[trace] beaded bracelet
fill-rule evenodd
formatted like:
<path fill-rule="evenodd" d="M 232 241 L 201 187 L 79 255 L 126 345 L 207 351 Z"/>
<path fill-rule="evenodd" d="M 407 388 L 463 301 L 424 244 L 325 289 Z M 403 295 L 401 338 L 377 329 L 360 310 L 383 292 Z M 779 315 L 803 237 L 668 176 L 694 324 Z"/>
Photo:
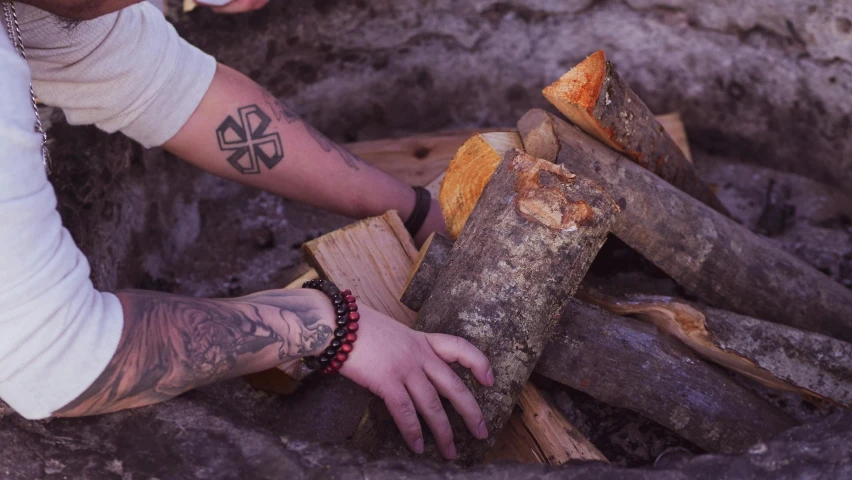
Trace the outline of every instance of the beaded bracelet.
<path fill-rule="evenodd" d="M 320 369 L 321 374 L 330 375 L 340 369 L 353 349 L 353 345 L 357 338 L 358 323 L 360 316 L 354 295 L 348 289 L 341 291 L 333 282 L 322 279 L 314 279 L 304 283 L 301 288 L 309 288 L 319 290 L 326 294 L 331 300 L 336 313 L 336 323 L 337 327 L 334 331 L 334 337 L 331 343 L 321 355 L 305 357 L 305 365 L 311 370 Z"/>

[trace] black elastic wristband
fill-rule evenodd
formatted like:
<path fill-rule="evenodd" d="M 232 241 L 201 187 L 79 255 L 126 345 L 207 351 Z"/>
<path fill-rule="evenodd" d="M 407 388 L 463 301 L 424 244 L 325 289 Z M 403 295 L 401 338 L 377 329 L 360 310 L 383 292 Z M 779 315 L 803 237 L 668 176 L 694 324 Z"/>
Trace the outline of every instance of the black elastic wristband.
<path fill-rule="evenodd" d="M 431 194 L 425 188 L 419 187 L 413 187 L 416 195 L 415 204 L 413 209 L 408 219 L 404 224 L 405 228 L 411 235 L 413 238 L 420 231 L 429 213 L 431 205 Z"/>

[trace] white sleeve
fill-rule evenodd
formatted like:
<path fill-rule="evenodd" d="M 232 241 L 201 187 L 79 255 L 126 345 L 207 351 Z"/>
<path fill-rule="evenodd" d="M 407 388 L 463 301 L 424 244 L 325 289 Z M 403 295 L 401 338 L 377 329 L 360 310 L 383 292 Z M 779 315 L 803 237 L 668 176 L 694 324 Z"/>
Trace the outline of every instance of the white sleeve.
<path fill-rule="evenodd" d="M 123 327 L 123 311 L 115 295 L 96 291 L 89 278 L 89 265 L 63 225 L 57 211 L 55 193 L 46 176 L 41 158 L 41 136 L 33 132 L 34 118 L 29 91 L 30 73 L 27 65 L 14 50 L 4 30 L 0 36 L 0 180 L 0 397 L 23 416 L 32 419 L 43 418 L 72 401 L 94 382 L 103 371 L 116 351 Z"/>
<path fill-rule="evenodd" d="M 216 60 L 183 40 L 159 10 L 146 1 L 105 16 L 69 27 L 56 17 L 39 9 L 19 3 L 22 35 L 33 74 L 33 86 L 40 100 L 46 104 L 62 108 L 70 124 L 93 124 L 110 133 L 120 131 L 146 147 L 159 146 L 174 136 L 194 112 L 209 88 L 216 70 Z"/>

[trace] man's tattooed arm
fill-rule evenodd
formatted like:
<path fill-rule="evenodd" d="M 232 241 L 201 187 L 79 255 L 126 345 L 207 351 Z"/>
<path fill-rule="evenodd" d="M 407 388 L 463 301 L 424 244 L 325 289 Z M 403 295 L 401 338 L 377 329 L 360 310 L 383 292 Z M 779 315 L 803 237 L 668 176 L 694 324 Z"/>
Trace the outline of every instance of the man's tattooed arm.
<path fill-rule="evenodd" d="M 135 291 L 118 293 L 125 312 L 124 328 L 118 348 L 107 368 L 87 390 L 71 403 L 54 414 L 58 416 L 77 416 L 98 414 L 156 403 L 169 399 L 191 389 L 219 380 L 264 369 L 291 360 L 321 352 L 331 340 L 334 315 L 329 302 L 318 291 L 296 289 L 271 291 L 240 298 L 223 300 L 197 299 L 151 292 Z"/>
<path fill-rule="evenodd" d="M 357 171 L 362 160 L 341 146 L 333 142 L 310 125 L 302 120 L 293 110 L 282 101 L 276 98 L 264 90 L 264 97 L 267 105 L 273 113 L 274 117 L 279 121 L 285 121 L 289 124 L 297 123 L 301 123 L 306 130 L 317 143 L 323 151 L 330 153 L 333 151 L 338 154 L 348 167 Z"/>

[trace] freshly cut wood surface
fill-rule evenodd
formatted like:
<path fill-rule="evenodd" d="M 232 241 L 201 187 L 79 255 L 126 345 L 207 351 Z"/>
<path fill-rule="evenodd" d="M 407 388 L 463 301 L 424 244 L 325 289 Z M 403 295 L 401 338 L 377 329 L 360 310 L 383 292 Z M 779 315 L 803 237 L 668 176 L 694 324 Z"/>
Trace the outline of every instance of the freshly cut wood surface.
<path fill-rule="evenodd" d="M 611 405 L 632 410 L 666 427 L 707 451 L 729 453 L 740 452 L 795 425 L 795 421 L 742 385 L 720 368 L 703 360 L 679 341 L 660 331 L 654 326 L 639 320 L 614 315 L 574 299 L 563 315 L 557 333 L 553 335 L 537 365 L 536 372 Z"/>
<path fill-rule="evenodd" d="M 519 410 L 515 409 L 505 427 L 496 439 L 494 445 L 486 454 L 484 462 L 489 463 L 508 460 L 523 463 L 549 464 L 547 458 L 539 445 L 526 426 Z"/>
<path fill-rule="evenodd" d="M 522 149 L 520 137 L 516 132 L 492 132 L 473 135 L 456 152 L 445 174 L 440 190 L 439 197 L 442 211 L 450 238 L 454 239 L 458 237 L 469 215 L 505 152 L 513 148 Z"/>
<path fill-rule="evenodd" d="M 498 129 L 463 129 L 391 139 L 354 142 L 344 145 L 349 151 L 374 166 L 403 180 L 411 186 L 425 186 L 446 170 L 453 156 L 462 144 L 474 134 L 482 132 L 493 132 Z"/>
<path fill-rule="evenodd" d="M 603 51 L 597 51 L 542 91 L 544 96 L 561 112 L 584 131 L 695 198 L 727 216 L 728 211 L 706 184 L 702 182 L 693 166 L 684 153 L 641 100 L 619 76 L 613 64 L 607 60 Z"/>
<path fill-rule="evenodd" d="M 822 335 L 713 308 L 699 309 L 675 298 L 643 295 L 630 295 L 623 298 L 610 297 L 593 290 L 584 290 L 579 297 L 618 315 L 628 315 L 650 322 L 677 338 L 704 358 L 756 380 L 771 388 L 796 392 L 809 397 L 814 396 L 852 409 L 852 344 Z"/>
<path fill-rule="evenodd" d="M 795 424 L 792 420 L 749 390 L 733 380 L 720 369 L 704 361 L 675 338 L 646 323 L 608 313 L 580 301 L 574 301 L 562 317 L 559 332 L 546 349 L 537 367 L 537 372 L 612 405 L 630 409 L 665 426 L 699 446 L 713 452 L 730 452 L 739 451 Z M 497 456 L 506 451 L 529 452 L 529 448 L 502 441 L 508 429 L 515 429 L 511 420 L 495 446 Z M 423 261 L 440 261 L 440 255 L 425 255 Z M 443 237 L 435 237 L 431 249 L 441 242 Z M 430 293 L 426 287 L 419 292 Z"/>
<path fill-rule="evenodd" d="M 618 211 L 614 201 L 593 184 L 549 163 L 513 149 L 507 152 L 485 188 L 464 230 L 452 250 L 446 265 L 440 272 L 432 292 L 419 312 L 417 328 L 429 332 L 440 332 L 465 338 L 489 357 L 496 379 L 494 386 L 483 387 L 465 370 L 458 371 L 481 407 L 489 432 L 500 432 L 508 420 L 525 384 L 561 313 L 603 243 Z M 399 455 L 402 444 L 397 431 L 380 412 L 372 412 L 359 427 L 352 441 L 379 456 Z M 461 418 L 453 411 L 449 416 L 454 428 L 459 464 L 468 465 L 482 460 L 494 439 L 485 442 L 477 440 L 468 433 Z"/>
<path fill-rule="evenodd" d="M 554 415 L 553 412 L 557 411 L 533 384 L 529 382 L 523 388 L 518 403 L 523 423 L 531 432 L 550 464 L 555 465 L 560 465 L 572 460 L 592 460 L 608 462 L 605 456 L 562 415 Z"/>
<path fill-rule="evenodd" d="M 683 153 L 690 163 L 693 163 L 688 138 L 679 112 L 670 112 L 672 113 L 656 115 L 655 118 L 663 127 L 668 134 Z"/>
<path fill-rule="evenodd" d="M 574 126 L 541 110 L 532 110 L 518 124 L 530 129 L 528 117 L 549 118 L 536 129 L 540 138 L 549 127 L 559 141 L 558 162 L 578 174 L 595 182 L 624 207 L 613 227 L 613 233 L 683 286 L 713 306 L 753 317 L 831 336 L 852 342 L 852 292 L 798 258 L 779 249 L 772 243 L 697 201 L 615 151 L 609 149 Z M 535 153 L 534 141 L 524 144 Z"/>
<path fill-rule="evenodd" d="M 380 216 L 361 220 L 343 228 L 329 233 L 304 244 L 303 250 L 308 260 L 322 276 L 336 283 L 342 288 L 348 288 L 357 293 L 360 302 L 386 314 L 409 326 L 413 326 L 416 315 L 398 300 L 410 268 L 418 253 L 412 241 L 396 211 L 390 211 Z"/>

